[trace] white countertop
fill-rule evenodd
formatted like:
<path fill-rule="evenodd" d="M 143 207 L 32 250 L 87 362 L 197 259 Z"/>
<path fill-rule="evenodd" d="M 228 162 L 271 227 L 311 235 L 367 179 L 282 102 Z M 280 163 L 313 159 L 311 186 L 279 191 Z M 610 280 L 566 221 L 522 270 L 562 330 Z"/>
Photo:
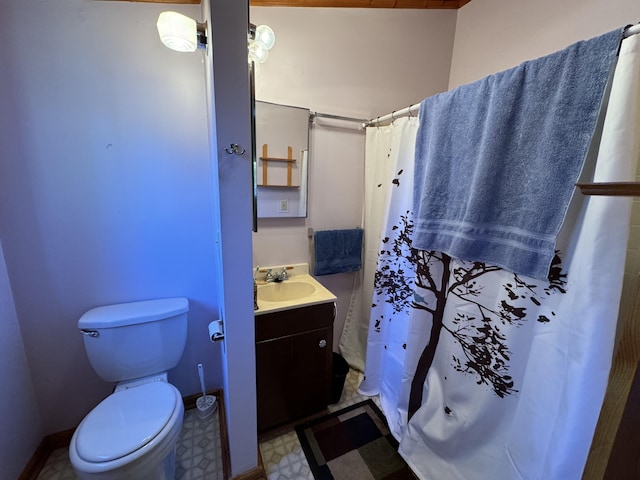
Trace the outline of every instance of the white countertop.
<path fill-rule="evenodd" d="M 337 297 L 312 276 L 308 272 L 308 264 L 295 264 L 293 265 L 266 267 L 261 267 L 256 280 L 258 287 L 258 310 L 254 310 L 254 315 L 258 316 L 262 314 L 286 310 L 336 301 Z M 315 289 L 311 294 L 298 299 L 282 301 L 268 301 L 262 300 L 260 292 L 262 287 L 273 288 L 277 288 L 277 286 L 264 281 L 265 273 L 262 273 L 263 270 L 272 269 L 274 275 L 280 272 L 286 266 L 289 279 L 278 284 L 286 288 L 286 282 L 301 282 L 313 285 Z"/>

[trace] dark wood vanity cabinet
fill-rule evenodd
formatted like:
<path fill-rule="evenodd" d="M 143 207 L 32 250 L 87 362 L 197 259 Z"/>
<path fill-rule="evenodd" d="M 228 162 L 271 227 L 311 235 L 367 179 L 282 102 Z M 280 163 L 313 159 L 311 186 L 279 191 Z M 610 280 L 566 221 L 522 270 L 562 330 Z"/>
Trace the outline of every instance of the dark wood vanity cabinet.
<path fill-rule="evenodd" d="M 335 311 L 334 303 L 325 303 L 255 316 L 256 336 L 257 418 L 258 430 L 263 431 L 275 426 L 321 411 L 329 404 L 331 396 L 333 327 Z"/>

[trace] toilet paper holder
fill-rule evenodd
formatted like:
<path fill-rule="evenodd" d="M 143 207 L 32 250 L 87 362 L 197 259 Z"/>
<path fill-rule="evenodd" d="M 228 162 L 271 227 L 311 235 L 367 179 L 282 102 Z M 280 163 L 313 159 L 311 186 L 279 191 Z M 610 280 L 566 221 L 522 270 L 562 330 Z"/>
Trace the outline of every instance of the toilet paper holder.
<path fill-rule="evenodd" d="M 224 335 L 223 320 L 215 320 L 210 322 L 208 326 L 208 331 L 210 340 L 215 343 L 216 342 L 224 339 Z"/>

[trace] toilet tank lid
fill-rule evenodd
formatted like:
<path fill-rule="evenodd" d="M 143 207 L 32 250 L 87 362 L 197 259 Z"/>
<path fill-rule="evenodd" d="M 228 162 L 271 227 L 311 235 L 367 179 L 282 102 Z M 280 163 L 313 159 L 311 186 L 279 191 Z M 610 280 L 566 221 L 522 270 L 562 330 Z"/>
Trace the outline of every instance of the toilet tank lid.
<path fill-rule="evenodd" d="M 120 304 L 97 307 L 90 310 L 81 316 L 78 322 L 78 328 L 83 329 L 112 328 L 133 324 L 152 322 L 160 319 L 167 318 L 187 312 L 189 308 L 188 299 L 181 297 L 172 298 L 158 299 Z"/>

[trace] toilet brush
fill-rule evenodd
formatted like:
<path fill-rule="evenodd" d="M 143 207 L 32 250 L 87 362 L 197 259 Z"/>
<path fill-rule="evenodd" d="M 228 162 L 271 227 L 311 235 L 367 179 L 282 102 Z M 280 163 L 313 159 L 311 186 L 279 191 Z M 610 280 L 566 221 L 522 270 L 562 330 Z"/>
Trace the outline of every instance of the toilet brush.
<path fill-rule="evenodd" d="M 202 396 L 198 398 L 196 402 L 196 406 L 198 411 L 198 416 L 202 419 L 208 418 L 216 409 L 217 403 L 215 396 L 211 395 L 207 395 L 205 389 L 203 367 L 201 363 L 197 365 L 200 382 L 202 392 Z"/>

